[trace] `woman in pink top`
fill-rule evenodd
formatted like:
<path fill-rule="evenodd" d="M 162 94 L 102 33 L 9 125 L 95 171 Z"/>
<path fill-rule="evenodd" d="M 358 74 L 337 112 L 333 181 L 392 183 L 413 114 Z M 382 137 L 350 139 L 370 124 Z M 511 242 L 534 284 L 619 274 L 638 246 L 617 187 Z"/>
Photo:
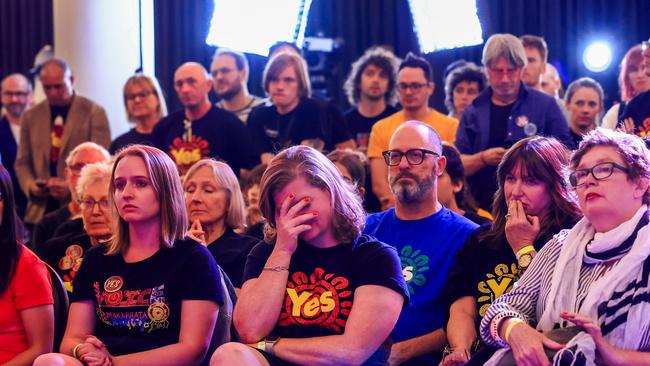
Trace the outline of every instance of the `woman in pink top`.
<path fill-rule="evenodd" d="M 52 350 L 54 327 L 53 302 L 50 277 L 44 264 L 35 254 L 20 243 L 22 230 L 15 211 L 14 195 L 10 177 L 6 169 L 0 165 L 0 364 L 8 366 L 21 365 L 31 365 L 36 357 Z"/>

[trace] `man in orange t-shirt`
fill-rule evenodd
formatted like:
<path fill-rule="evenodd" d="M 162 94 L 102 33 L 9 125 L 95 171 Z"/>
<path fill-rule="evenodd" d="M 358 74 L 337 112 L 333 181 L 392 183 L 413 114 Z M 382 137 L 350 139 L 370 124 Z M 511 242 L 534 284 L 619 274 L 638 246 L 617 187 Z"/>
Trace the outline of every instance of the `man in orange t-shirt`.
<path fill-rule="evenodd" d="M 428 106 L 428 100 L 435 88 L 431 66 L 425 59 L 409 53 L 400 66 L 397 81 L 400 103 L 403 110 L 377 122 L 372 129 L 368 149 L 368 156 L 370 163 L 373 193 L 379 198 L 383 211 L 395 205 L 394 197 L 388 184 L 387 175 L 387 168 L 383 160 L 382 153 L 387 150 L 390 139 L 395 130 L 403 123 L 410 120 L 417 120 L 428 124 L 436 130 L 442 140 L 453 144 L 458 126 L 458 120 L 448 117 Z"/>

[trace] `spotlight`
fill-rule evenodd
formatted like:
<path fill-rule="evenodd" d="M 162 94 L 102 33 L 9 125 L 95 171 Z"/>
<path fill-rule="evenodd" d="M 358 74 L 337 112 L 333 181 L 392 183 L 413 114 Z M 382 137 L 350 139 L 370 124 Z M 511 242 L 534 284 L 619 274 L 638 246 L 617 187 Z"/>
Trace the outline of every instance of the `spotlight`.
<path fill-rule="evenodd" d="M 596 72 L 602 72 L 606 70 L 611 64 L 612 60 L 612 50 L 609 44 L 605 42 L 601 41 L 591 43 L 584 51 L 583 54 L 583 62 L 585 66 L 589 71 Z"/>

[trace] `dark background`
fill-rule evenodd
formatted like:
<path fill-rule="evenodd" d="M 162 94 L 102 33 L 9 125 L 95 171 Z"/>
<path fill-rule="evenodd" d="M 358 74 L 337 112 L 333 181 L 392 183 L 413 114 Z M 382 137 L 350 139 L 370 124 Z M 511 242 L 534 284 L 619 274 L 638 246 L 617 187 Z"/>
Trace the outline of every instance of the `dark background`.
<path fill-rule="evenodd" d="M 544 37 L 549 47 L 549 61 L 559 68 L 565 88 L 571 80 L 583 76 L 591 76 L 602 84 L 606 93 L 606 108 L 618 97 L 617 66 L 627 49 L 650 36 L 650 0 L 477 0 L 478 15 L 482 25 L 484 40 L 494 33 L 533 34 Z M 418 52 L 419 48 L 407 0 L 313 0 L 305 36 L 318 35 L 342 39 L 345 45 L 331 57 L 330 82 L 332 99 L 342 108 L 348 107 L 340 87 L 349 70 L 349 65 L 369 47 L 375 45 L 387 45 L 400 57 L 404 57 L 409 51 Z M 205 44 L 213 8 L 213 0 L 192 1 L 186 0 L 154 0 L 156 56 L 156 73 L 166 94 L 170 110 L 179 109 L 179 103 L 172 86 L 174 70 L 185 61 L 198 61 L 208 67 L 214 48 Z M 0 0 L 0 77 L 13 72 L 25 72 L 32 67 L 34 55 L 42 46 L 53 43 L 52 0 Z M 480 63 L 482 45 L 435 52 L 425 56 L 434 66 L 436 89 L 430 103 L 436 108 L 444 112 L 444 93 L 441 73 L 448 64 L 460 58 Z M 595 38 L 608 40 L 613 48 L 614 62 L 606 72 L 596 74 L 585 70 L 582 61 L 582 52 L 587 44 Z M 249 88 L 252 93 L 262 96 L 261 75 L 266 57 L 249 55 L 251 70 Z M 242 24 L 241 32 L 264 32 L 250 25 Z"/>

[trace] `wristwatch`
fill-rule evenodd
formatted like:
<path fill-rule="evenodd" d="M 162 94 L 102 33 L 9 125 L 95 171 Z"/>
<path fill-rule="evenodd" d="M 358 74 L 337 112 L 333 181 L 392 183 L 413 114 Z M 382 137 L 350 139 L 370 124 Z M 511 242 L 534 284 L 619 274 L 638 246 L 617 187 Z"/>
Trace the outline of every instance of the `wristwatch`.
<path fill-rule="evenodd" d="M 269 335 L 269 336 L 262 340 L 261 340 L 255 344 L 255 348 L 260 350 L 260 351 L 274 355 L 274 349 L 273 349 L 275 345 L 280 339 L 280 337 L 276 335 Z"/>
<path fill-rule="evenodd" d="M 276 335 L 269 335 L 268 337 L 264 339 L 265 346 L 264 347 L 264 351 L 272 355 L 274 355 L 274 347 L 276 343 L 280 340 L 280 337 Z"/>
<path fill-rule="evenodd" d="M 516 254 L 517 261 L 520 268 L 524 269 L 528 267 L 530 264 L 536 253 L 535 249 L 532 245 L 528 245 L 519 250 Z"/>

